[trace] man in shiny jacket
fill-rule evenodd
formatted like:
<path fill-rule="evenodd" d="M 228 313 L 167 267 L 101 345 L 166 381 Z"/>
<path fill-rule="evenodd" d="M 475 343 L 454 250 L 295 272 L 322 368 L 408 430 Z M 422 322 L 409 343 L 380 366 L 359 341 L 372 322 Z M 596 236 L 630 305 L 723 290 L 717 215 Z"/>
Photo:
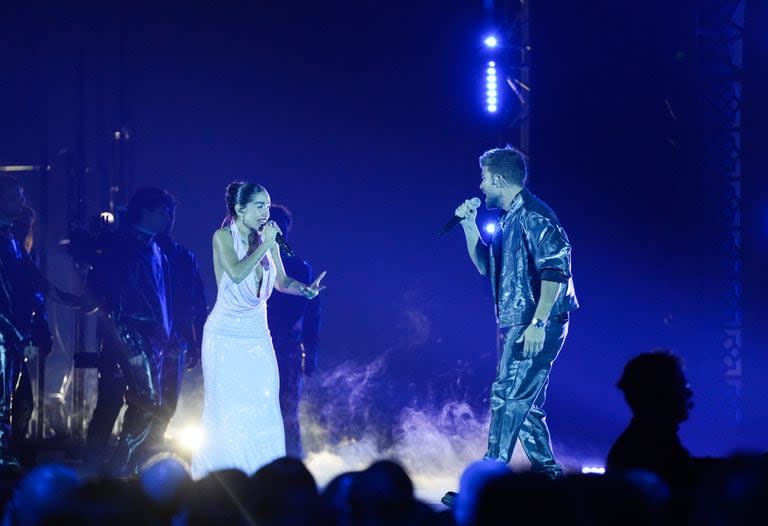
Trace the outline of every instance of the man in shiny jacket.
<path fill-rule="evenodd" d="M 15 455 L 11 450 L 11 435 L 12 407 L 14 391 L 23 363 L 23 351 L 25 336 L 24 326 L 25 316 L 20 304 L 27 303 L 24 284 L 33 274 L 27 271 L 28 263 L 20 246 L 13 236 L 11 231 L 12 223 L 21 212 L 24 202 L 23 192 L 19 183 L 11 177 L 3 176 L 0 180 L 0 469 L 19 469 L 20 465 Z"/>
<path fill-rule="evenodd" d="M 164 379 L 164 391 L 163 400 L 165 421 L 157 429 L 155 441 L 162 441 L 169 422 L 175 412 L 181 394 L 182 380 L 184 368 L 193 369 L 200 363 L 203 329 L 208 313 L 207 302 L 197 260 L 194 254 L 171 236 L 175 220 L 175 210 L 172 210 L 170 223 L 164 232 L 156 236 L 156 242 L 168 260 L 173 294 L 170 306 L 173 317 L 174 327 L 177 337 L 171 343 L 169 352 L 175 352 L 176 369 L 166 368 L 167 374 Z"/>
<path fill-rule="evenodd" d="M 98 256 L 88 277 L 87 292 L 92 306 L 99 309 L 99 326 L 102 339 L 102 381 L 111 383 L 113 379 L 103 378 L 107 370 L 118 367 L 127 388 L 125 395 L 127 407 L 117 445 L 111 459 L 110 468 L 115 475 L 133 475 L 150 452 L 158 427 L 167 424 L 166 407 L 163 403 L 164 377 L 172 376 L 178 372 L 178 353 L 169 352 L 174 343 L 171 307 L 172 297 L 168 263 L 154 239 L 157 234 L 165 230 L 173 210 L 173 200 L 165 191 L 155 188 L 141 188 L 135 193 L 128 204 L 125 220 L 119 231 L 103 240 Z"/>
<path fill-rule="evenodd" d="M 24 209 L 25 199 L 22 186 L 14 177 L 0 175 L 0 468 L 19 469 L 19 461 L 11 450 L 11 436 L 14 431 L 21 440 L 31 413 L 31 391 L 28 398 L 26 407 L 20 407 L 14 391 L 24 364 L 24 347 L 30 342 L 42 348 L 46 345 L 45 336 L 51 337 L 47 327 L 47 320 L 44 316 L 45 296 L 63 304 L 77 306 L 77 298 L 60 290 L 49 282 L 30 258 L 27 252 L 13 234 L 14 221 L 20 217 Z"/>
<path fill-rule="evenodd" d="M 518 150 L 509 147 L 488 150 L 479 158 L 482 177 L 480 189 L 485 195 L 486 208 L 501 209 L 504 213 L 489 246 L 483 242 L 476 224 L 477 208 L 469 199 L 456 208 L 456 216 L 461 218 L 470 258 L 480 273 L 490 277 L 501 341 L 497 373 L 491 389 L 491 416 L 486 459 L 508 464 L 518 438 L 534 470 L 553 478 L 563 476 L 562 468 L 555 460 L 543 409 L 551 367 L 564 343 L 569 328 L 569 312 L 578 308 L 571 272 L 571 246 L 565 232 L 553 211 L 526 188 L 527 168 L 524 156 Z"/>
<path fill-rule="evenodd" d="M 146 450 L 147 454 L 165 451 L 164 435 L 171 419 L 176 410 L 180 395 L 184 367 L 192 369 L 199 363 L 203 328 L 207 315 L 207 304 L 197 262 L 194 254 L 171 237 L 175 221 L 176 202 L 170 194 L 159 193 L 159 189 L 148 189 L 155 193 L 171 214 L 162 216 L 162 231 L 153 238 L 167 261 L 171 281 L 168 307 L 173 320 L 174 335 L 163 350 L 162 393 L 162 406 L 158 423 L 153 426 Z M 114 353 L 108 346 L 108 340 L 102 343 L 99 370 L 98 400 L 89 426 L 85 453 L 88 466 L 91 470 L 97 470 L 106 452 L 115 422 L 123 405 L 126 388 L 124 376 L 119 365 L 114 359 Z"/>
<path fill-rule="evenodd" d="M 33 461 L 33 452 L 26 441 L 26 437 L 34 407 L 34 395 L 27 360 L 27 352 L 31 350 L 31 356 L 36 355 L 43 363 L 52 350 L 53 342 L 47 315 L 47 300 L 44 293 L 45 289 L 50 287 L 39 278 L 23 279 L 27 284 L 23 302 L 16 310 L 24 313 L 23 320 L 26 326 L 24 331 L 26 338 L 23 344 L 25 354 L 21 364 L 20 378 L 17 382 L 13 397 L 12 422 L 12 433 L 14 448 L 18 453 L 20 458 L 25 457 L 27 461 Z M 35 257 L 39 250 L 35 243 L 35 227 L 36 213 L 31 207 L 24 205 L 20 215 L 14 220 L 10 230 L 13 237 L 21 249 L 21 257 L 25 258 L 29 269 L 34 273 L 39 274 L 39 268 Z M 40 282 L 44 285 L 42 289 L 35 286 Z"/>

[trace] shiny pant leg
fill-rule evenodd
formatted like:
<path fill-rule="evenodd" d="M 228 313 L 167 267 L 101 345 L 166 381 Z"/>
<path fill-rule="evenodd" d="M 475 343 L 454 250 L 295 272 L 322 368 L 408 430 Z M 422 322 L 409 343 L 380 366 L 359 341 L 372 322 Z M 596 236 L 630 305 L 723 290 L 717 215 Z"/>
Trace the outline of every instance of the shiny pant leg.
<path fill-rule="evenodd" d="M 160 373 L 162 362 L 162 351 L 143 332 L 119 325 L 116 329 L 122 345 L 117 346 L 118 362 L 123 373 L 127 388 L 126 395 L 126 409 L 123 424 L 111 462 L 111 469 L 115 475 L 128 475 L 136 473 L 145 457 L 155 427 L 159 426 L 162 400 Z"/>
<path fill-rule="evenodd" d="M 11 445 L 12 419 L 12 408 L 13 394 L 17 381 L 23 355 L 14 329 L 4 320 L 0 320 L 0 467 L 6 464 L 18 464 L 10 450 Z"/>
<path fill-rule="evenodd" d="M 26 361 L 22 359 L 20 365 L 20 371 L 13 396 L 12 417 L 12 430 L 13 442 L 17 448 L 20 447 L 26 436 L 29 427 L 29 423 L 34 409 L 34 400 L 31 380 L 30 375 Z"/>
<path fill-rule="evenodd" d="M 22 343 L 19 358 L 19 368 L 13 396 L 12 413 L 12 447 L 17 453 L 19 457 L 28 456 L 33 452 L 25 444 L 31 418 L 35 408 L 35 402 L 29 367 L 24 355 L 25 345 Z M 52 338 L 48 327 L 46 318 L 40 318 L 38 324 L 32 326 L 31 331 L 32 338 L 31 342 L 37 349 L 37 359 L 44 361 L 52 349 Z"/>
<path fill-rule="evenodd" d="M 563 475 L 562 467 L 556 462 L 552 448 L 549 430 L 546 424 L 545 412 L 541 409 L 546 397 L 547 380 L 521 427 L 518 436 L 524 451 L 531 463 L 532 471 L 542 473 L 554 478 L 559 477 Z"/>
<path fill-rule="evenodd" d="M 541 352 L 533 358 L 522 358 L 523 343 L 515 343 L 527 326 L 519 326 L 508 329 L 504 335 L 503 346 L 496 377 L 491 387 L 491 419 L 489 429 L 488 451 L 484 457 L 506 463 L 510 460 L 515 443 L 519 437 L 524 450 L 532 463 L 532 469 L 553 476 L 562 475 L 562 468 L 555 462 L 544 412 L 542 408 L 546 395 L 546 389 L 552 365 L 563 346 L 568 330 L 568 322 L 551 321 L 547 324 L 544 346 Z"/>
<path fill-rule="evenodd" d="M 185 363 L 185 350 L 175 345 L 165 348 L 160 365 L 161 383 L 161 405 L 157 424 L 153 427 L 150 446 L 159 452 L 164 450 L 165 433 L 172 418 L 177 408 L 181 390 Z"/>
<path fill-rule="evenodd" d="M 86 461 L 91 467 L 95 467 L 103 462 L 116 420 L 124 403 L 126 388 L 125 380 L 116 360 L 115 351 L 111 349 L 103 348 L 99 360 L 98 397 L 88 428 L 85 452 Z"/>
<path fill-rule="evenodd" d="M 286 447 L 286 456 L 303 458 L 299 413 L 299 407 L 303 384 L 303 380 L 301 368 L 301 349 L 298 343 L 294 341 L 285 341 L 273 340 L 278 363 L 280 382 L 280 403 L 284 426 Z"/>

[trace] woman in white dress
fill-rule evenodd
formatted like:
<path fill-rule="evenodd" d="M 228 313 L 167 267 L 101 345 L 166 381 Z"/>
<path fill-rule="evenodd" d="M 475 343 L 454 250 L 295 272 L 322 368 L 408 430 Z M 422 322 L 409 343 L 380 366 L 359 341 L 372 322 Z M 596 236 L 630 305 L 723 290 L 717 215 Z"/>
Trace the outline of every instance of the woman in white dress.
<path fill-rule="evenodd" d="M 191 461 L 193 477 L 197 480 L 212 471 L 231 468 L 239 469 L 250 475 L 264 465 L 285 454 L 284 432 L 279 403 L 279 383 L 278 368 L 267 322 L 267 301 L 274 287 L 284 293 L 314 298 L 319 294 L 325 271 L 309 286 L 286 276 L 276 238 L 280 232 L 275 223 L 269 221 L 270 196 L 262 186 L 250 183 L 235 182 L 228 185 L 226 195 L 228 215 L 222 228 L 216 231 L 213 237 L 214 268 L 218 287 L 217 299 L 204 327 L 202 350 L 204 401 L 202 420 L 203 442 Z"/>

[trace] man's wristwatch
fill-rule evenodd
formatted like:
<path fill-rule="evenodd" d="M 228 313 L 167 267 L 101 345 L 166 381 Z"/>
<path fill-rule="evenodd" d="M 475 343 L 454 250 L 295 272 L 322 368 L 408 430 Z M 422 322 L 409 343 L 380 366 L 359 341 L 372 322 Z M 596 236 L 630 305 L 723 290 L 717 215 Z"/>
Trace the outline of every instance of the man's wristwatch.
<path fill-rule="evenodd" d="M 538 328 L 544 328 L 546 322 L 543 320 L 534 317 L 531 322 L 531 326 L 532 324 Z"/>

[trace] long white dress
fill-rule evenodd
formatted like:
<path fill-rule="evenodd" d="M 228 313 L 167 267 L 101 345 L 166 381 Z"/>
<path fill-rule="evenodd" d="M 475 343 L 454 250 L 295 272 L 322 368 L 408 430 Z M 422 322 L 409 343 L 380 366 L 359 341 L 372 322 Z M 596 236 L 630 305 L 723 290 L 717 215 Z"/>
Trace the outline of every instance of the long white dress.
<path fill-rule="evenodd" d="M 250 475 L 267 463 L 285 455 L 284 429 L 279 403 L 279 380 L 278 367 L 267 321 L 267 301 L 274 287 L 276 273 L 273 260 L 268 254 L 260 287 L 256 277 L 256 269 L 240 283 L 234 283 L 225 272 L 219 284 L 216 302 L 205 323 L 202 346 L 202 359 L 204 390 L 204 404 L 201 424 L 203 436 L 202 444 L 193 457 L 191 466 L 193 478 L 200 479 L 210 472 L 221 469 L 237 468 Z M 247 254 L 247 245 L 243 244 L 237 227 L 233 223 L 230 228 L 236 253 L 241 261 Z"/>

